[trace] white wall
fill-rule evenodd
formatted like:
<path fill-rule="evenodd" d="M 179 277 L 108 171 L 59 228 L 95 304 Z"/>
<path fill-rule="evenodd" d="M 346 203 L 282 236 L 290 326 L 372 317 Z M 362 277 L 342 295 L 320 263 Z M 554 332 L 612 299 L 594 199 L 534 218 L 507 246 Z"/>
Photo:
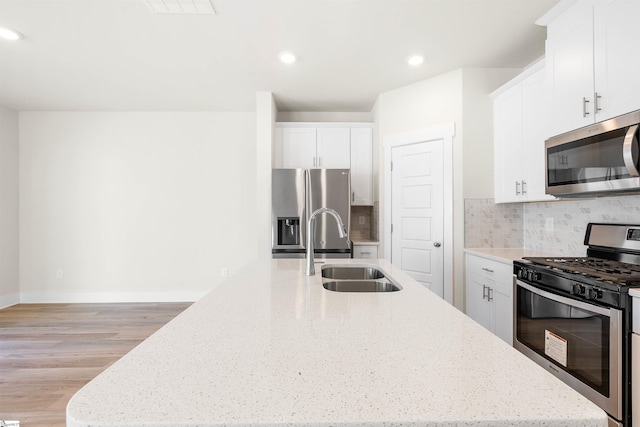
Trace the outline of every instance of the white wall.
<path fill-rule="evenodd" d="M 489 94 L 522 71 L 521 69 L 475 69 L 463 69 L 463 124 L 465 137 L 463 150 L 464 154 L 464 175 L 463 180 L 464 198 L 492 198 L 494 194 L 493 118 L 493 101 Z"/>
<path fill-rule="evenodd" d="M 461 260 L 463 256 L 464 242 L 464 213 L 462 183 L 462 118 L 463 114 L 462 103 L 462 70 L 457 70 L 382 94 L 377 101 L 379 134 L 381 142 L 388 136 L 414 131 L 428 129 L 438 124 L 455 122 L 455 135 L 453 139 L 453 177 L 454 241 L 453 304 L 461 310 L 464 306 L 462 279 Z M 385 199 L 381 197 L 380 212 L 384 212 Z M 381 172 L 380 182 L 384 182 L 384 171 Z M 384 158 L 384 153 L 380 153 L 380 158 Z M 445 283 L 445 287 L 452 285 Z"/>
<path fill-rule="evenodd" d="M 140 301 L 195 300 L 221 282 L 221 268 L 228 268 L 230 275 L 255 258 L 256 152 L 256 113 L 170 112 L 21 112 L 19 116 L 20 138 L 20 287 L 22 302 L 87 301 Z M 55 277 L 61 269 L 63 278 Z"/>
<path fill-rule="evenodd" d="M 277 114 L 277 121 L 280 122 L 372 122 L 374 119 L 374 115 L 370 112 L 303 112 L 279 111 Z"/>
<path fill-rule="evenodd" d="M 0 107 L 0 308 L 19 303 L 18 248 L 19 244 L 18 225 L 18 158 L 19 118 L 18 113 Z"/>
<path fill-rule="evenodd" d="M 443 123 L 455 123 L 455 133 L 452 150 L 453 162 L 453 250 L 454 257 L 453 274 L 453 304 L 460 309 L 464 309 L 464 197 L 466 193 L 486 193 L 493 194 L 493 162 L 487 163 L 493 156 L 492 125 L 489 93 L 511 78 L 517 72 L 512 70 L 469 70 L 459 69 L 414 84 L 381 94 L 378 99 L 375 112 L 378 118 L 379 136 L 381 142 L 386 136 L 430 128 Z M 482 171 L 482 178 L 477 182 L 469 182 L 479 175 Z M 384 171 L 381 172 L 380 183 L 384 182 Z M 479 160 L 475 159 L 476 153 L 483 153 Z M 379 211 L 384 212 L 382 205 Z"/>
<path fill-rule="evenodd" d="M 272 243 L 271 238 L 271 217 L 272 213 L 271 204 L 272 199 L 271 172 L 275 162 L 275 149 L 274 145 L 275 133 L 275 124 L 277 113 L 275 101 L 271 92 L 257 92 L 256 97 L 257 134 L 256 143 L 256 191 L 257 197 L 256 216 L 256 247 L 258 258 L 271 258 Z"/>

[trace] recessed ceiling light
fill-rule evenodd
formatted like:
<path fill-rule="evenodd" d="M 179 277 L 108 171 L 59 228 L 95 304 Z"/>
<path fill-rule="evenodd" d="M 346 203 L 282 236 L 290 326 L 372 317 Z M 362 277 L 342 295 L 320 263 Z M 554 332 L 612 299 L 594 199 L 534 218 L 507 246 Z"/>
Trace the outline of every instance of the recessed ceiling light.
<path fill-rule="evenodd" d="M 1 37 L 8 40 L 18 40 L 23 38 L 22 34 L 14 30 L 4 27 L 0 27 L 0 37 Z"/>
<path fill-rule="evenodd" d="M 296 58 L 292 53 L 288 52 L 284 52 L 279 55 L 279 57 L 282 63 L 289 64 L 294 63 L 296 60 Z"/>
<path fill-rule="evenodd" d="M 424 58 L 423 57 L 418 55 L 414 55 L 408 59 L 408 63 L 413 66 L 417 66 L 423 63 L 424 62 Z"/>

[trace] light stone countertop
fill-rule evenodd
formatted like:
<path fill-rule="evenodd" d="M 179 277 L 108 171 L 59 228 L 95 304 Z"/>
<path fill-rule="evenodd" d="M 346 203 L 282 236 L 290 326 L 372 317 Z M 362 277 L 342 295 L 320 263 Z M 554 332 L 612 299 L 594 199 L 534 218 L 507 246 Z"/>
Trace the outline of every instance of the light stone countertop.
<path fill-rule="evenodd" d="M 440 426 L 607 427 L 605 412 L 385 260 L 326 260 L 326 265 L 344 264 L 377 265 L 404 287 L 401 291 L 388 293 L 344 293 L 327 291 L 321 285 L 320 264 L 314 277 L 304 276 L 304 259 L 267 260 L 236 274 L 186 310 L 77 392 L 67 406 L 67 427 L 162 426 Z"/>
<path fill-rule="evenodd" d="M 514 260 L 519 260 L 525 257 L 556 257 L 560 255 L 521 248 L 466 248 L 465 252 L 483 257 L 489 259 L 507 264 L 512 264 Z"/>

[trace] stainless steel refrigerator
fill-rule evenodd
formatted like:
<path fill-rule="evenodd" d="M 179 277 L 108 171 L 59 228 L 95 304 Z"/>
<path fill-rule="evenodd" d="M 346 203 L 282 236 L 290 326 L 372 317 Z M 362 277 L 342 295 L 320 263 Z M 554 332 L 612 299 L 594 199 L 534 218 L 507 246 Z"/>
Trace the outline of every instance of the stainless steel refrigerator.
<path fill-rule="evenodd" d="M 349 231 L 350 227 L 350 169 L 272 169 L 272 253 L 274 258 L 304 258 L 306 246 L 305 238 L 308 216 L 321 207 L 331 208 L 337 211 Z M 316 217 L 314 248 L 315 256 L 319 258 L 351 258 L 351 245 L 348 239 L 340 238 L 334 218 L 326 214 L 321 214 Z"/>

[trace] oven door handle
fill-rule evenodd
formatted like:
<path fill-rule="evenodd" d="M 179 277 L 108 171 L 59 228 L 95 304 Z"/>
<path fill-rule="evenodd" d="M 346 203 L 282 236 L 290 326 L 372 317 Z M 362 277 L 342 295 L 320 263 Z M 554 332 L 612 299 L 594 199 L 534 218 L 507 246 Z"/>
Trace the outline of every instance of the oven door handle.
<path fill-rule="evenodd" d="M 625 136 L 623 146 L 623 157 L 625 165 L 629 173 L 632 177 L 636 177 L 640 176 L 638 169 L 639 146 L 637 135 L 638 129 L 638 125 L 634 125 L 629 127 Z"/>
<path fill-rule="evenodd" d="M 516 285 L 528 290 L 533 293 L 557 302 L 605 316 L 612 317 L 612 310 L 619 311 L 619 310 L 612 308 L 606 308 L 591 304 L 578 301 L 555 294 L 541 289 L 521 281 L 517 279 Z"/>

